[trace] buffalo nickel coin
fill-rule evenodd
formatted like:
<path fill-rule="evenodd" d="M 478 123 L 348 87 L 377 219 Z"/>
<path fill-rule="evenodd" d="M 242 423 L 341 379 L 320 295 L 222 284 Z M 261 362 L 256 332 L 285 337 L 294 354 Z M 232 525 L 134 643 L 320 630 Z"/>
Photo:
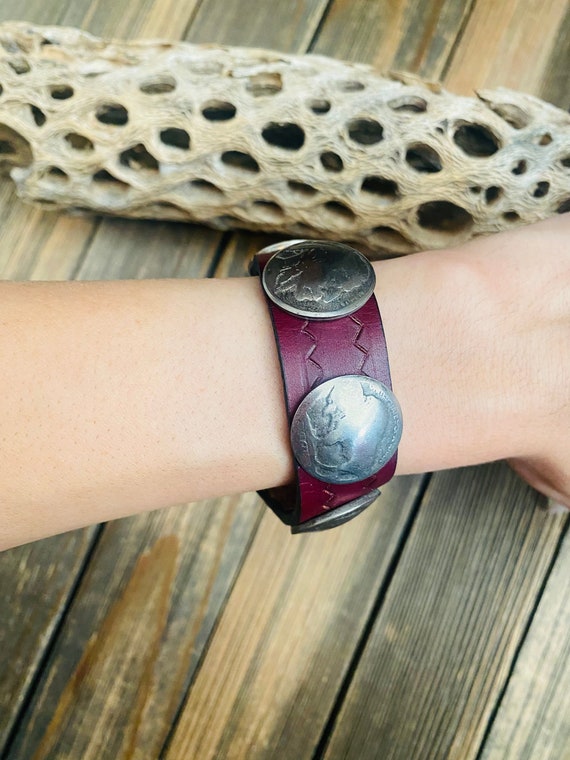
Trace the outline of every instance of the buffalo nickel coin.
<path fill-rule="evenodd" d="M 269 298 L 278 306 L 288 312 L 302 317 L 316 319 L 335 319 L 352 313 L 364 305 L 373 294 L 376 280 L 374 270 L 367 258 L 361 253 L 346 245 L 324 241 L 299 241 L 287 246 L 277 244 L 278 249 L 267 263 L 262 273 L 262 285 Z"/>
<path fill-rule="evenodd" d="M 344 375 L 326 381 L 310 391 L 300 404 L 294 415 L 291 426 L 291 443 L 294 455 L 301 467 L 316 478 L 327 483 L 339 484 L 358 482 L 377 473 L 391 458 L 396 451 L 402 434 L 402 418 L 400 406 L 393 392 L 381 382 L 367 376 L 355 375 Z"/>

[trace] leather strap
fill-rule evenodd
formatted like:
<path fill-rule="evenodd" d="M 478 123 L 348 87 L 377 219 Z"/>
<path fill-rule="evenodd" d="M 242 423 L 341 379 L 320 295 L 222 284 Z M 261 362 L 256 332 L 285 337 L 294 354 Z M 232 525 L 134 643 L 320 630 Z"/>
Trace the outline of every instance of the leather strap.
<path fill-rule="evenodd" d="M 324 381 L 343 375 L 364 375 L 378 380 L 391 389 L 391 382 L 386 343 L 380 314 L 376 298 L 373 294 L 361 308 L 349 315 L 332 320 L 316 320 L 303 318 L 286 312 L 266 297 L 275 335 L 280 361 L 289 426 L 298 406 L 308 392 Z M 297 525 L 334 509 L 368 493 L 389 481 L 396 471 L 397 451 L 385 466 L 374 475 L 359 482 L 347 484 L 328 484 L 315 478 L 295 462 L 297 481 L 295 485 L 263 490 L 258 493 L 284 523 L 291 525 Z M 272 253 L 260 253 L 255 256 L 250 265 L 250 274 L 261 275 Z"/>

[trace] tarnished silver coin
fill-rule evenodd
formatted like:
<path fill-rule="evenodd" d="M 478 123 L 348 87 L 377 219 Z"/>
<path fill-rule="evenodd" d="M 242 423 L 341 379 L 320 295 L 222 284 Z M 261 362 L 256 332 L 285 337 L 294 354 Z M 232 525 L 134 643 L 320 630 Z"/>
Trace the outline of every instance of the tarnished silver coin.
<path fill-rule="evenodd" d="M 295 534 L 321 531 L 336 527 L 354 518 L 374 502 L 380 496 L 380 492 L 377 488 L 358 497 L 330 511 L 327 511 L 299 524 L 291 526 L 291 533 Z"/>
<path fill-rule="evenodd" d="M 262 277 L 262 285 L 269 298 L 282 309 L 299 316 L 315 319 L 335 319 L 352 313 L 364 305 L 373 293 L 376 281 L 373 267 L 363 254 L 346 245 L 324 241 L 300 241 L 279 249 L 266 264 Z"/>
<path fill-rule="evenodd" d="M 293 453 L 301 467 L 316 478 L 325 482 L 337 484 L 358 482 L 378 472 L 390 459 L 397 449 L 402 433 L 402 418 L 400 406 L 393 392 L 380 381 L 361 375 L 344 375 L 324 382 L 309 392 L 300 404 L 293 418 L 290 430 Z"/>
<path fill-rule="evenodd" d="M 280 241 L 280 242 L 269 245 L 260 250 L 259 253 L 265 254 L 270 253 L 272 254 L 282 250 L 292 245 L 300 243 L 305 243 L 311 242 L 305 239 L 294 239 L 292 240 Z"/>

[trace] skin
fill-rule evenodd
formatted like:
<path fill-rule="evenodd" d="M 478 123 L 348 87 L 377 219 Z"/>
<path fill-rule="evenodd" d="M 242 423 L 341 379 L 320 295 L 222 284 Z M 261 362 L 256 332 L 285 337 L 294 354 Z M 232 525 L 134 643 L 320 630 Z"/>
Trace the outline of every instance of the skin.
<path fill-rule="evenodd" d="M 152 280 L 88 282 L 0 282 L 0 352 L 9 360 L 2 362 L 0 404 L 2 463 L 0 470 L 0 548 L 6 548 L 79 527 L 169 505 L 285 484 L 294 478 L 277 353 L 267 308 L 257 278 L 210 280 Z M 404 423 L 397 474 L 415 473 L 507 459 L 521 476 L 557 504 L 570 505 L 570 214 L 542 223 L 474 241 L 455 249 L 432 251 L 375 263 L 378 297 L 389 350 L 393 387 L 402 407 Z"/>

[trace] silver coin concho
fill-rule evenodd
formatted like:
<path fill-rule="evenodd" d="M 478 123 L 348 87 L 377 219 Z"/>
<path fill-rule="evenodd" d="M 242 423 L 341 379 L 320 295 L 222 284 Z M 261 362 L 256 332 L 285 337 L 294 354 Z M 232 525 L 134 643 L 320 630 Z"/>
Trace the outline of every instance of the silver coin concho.
<path fill-rule="evenodd" d="M 266 264 L 262 276 L 262 285 L 267 295 L 277 306 L 294 315 L 314 319 L 335 319 L 352 313 L 365 304 L 374 292 L 375 282 L 375 272 L 367 258 L 356 250 L 346 245 L 324 241 L 295 241 L 286 245 L 280 243 L 272 246 L 276 251 Z"/>
<path fill-rule="evenodd" d="M 316 478 L 327 483 L 340 484 L 358 482 L 378 472 L 391 458 L 397 449 L 402 433 L 402 415 L 398 401 L 390 389 L 378 380 L 361 375 L 343 375 L 324 382 L 309 392 L 301 402 L 293 417 L 290 433 L 293 452 L 301 467 Z"/>

